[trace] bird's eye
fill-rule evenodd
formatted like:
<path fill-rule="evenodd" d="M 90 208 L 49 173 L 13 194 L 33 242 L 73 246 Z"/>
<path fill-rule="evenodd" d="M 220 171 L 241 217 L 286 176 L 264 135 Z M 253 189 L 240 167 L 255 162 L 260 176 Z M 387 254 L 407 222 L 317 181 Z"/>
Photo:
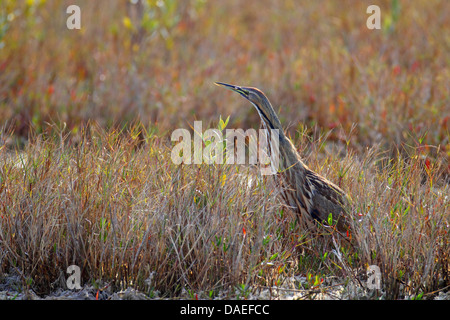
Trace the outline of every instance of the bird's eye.
<path fill-rule="evenodd" d="M 250 95 L 249 94 L 249 91 L 239 88 L 237 92 L 238 92 L 243 95 L 246 96 Z"/>

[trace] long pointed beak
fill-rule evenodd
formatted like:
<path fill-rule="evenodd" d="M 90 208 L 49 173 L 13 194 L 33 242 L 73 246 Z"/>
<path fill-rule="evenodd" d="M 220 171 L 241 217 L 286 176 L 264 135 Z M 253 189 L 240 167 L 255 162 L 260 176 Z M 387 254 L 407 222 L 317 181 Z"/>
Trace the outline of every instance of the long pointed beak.
<path fill-rule="evenodd" d="M 242 88 L 241 87 L 229 84 L 220 82 L 215 82 L 216 85 L 223 87 L 238 93 L 242 95 L 244 97 L 248 99 L 248 92 Z"/>
<path fill-rule="evenodd" d="M 233 85 L 229 84 L 220 82 L 215 82 L 216 85 L 224 87 L 233 91 L 238 91 L 236 90 L 240 87 Z"/>

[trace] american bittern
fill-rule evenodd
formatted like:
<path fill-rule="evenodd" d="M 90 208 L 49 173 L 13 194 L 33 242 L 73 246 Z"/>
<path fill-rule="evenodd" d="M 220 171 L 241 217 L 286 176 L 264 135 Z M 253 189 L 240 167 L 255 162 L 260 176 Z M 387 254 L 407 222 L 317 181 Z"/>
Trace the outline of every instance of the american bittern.
<path fill-rule="evenodd" d="M 256 88 L 236 86 L 224 83 L 216 82 L 216 84 L 224 87 L 238 93 L 251 102 L 258 112 L 266 132 L 270 135 L 271 129 L 278 129 L 279 139 L 279 169 L 277 175 L 281 190 L 281 195 L 287 206 L 297 213 L 301 223 L 305 223 L 306 227 L 310 228 L 314 226 L 313 221 L 324 222 L 329 222 L 329 218 L 331 213 L 331 220 L 335 222 L 338 230 L 344 232 L 348 230 L 348 223 L 344 208 L 347 202 L 346 195 L 339 187 L 317 173 L 308 168 L 301 159 L 296 149 L 290 140 L 284 133 L 282 126 L 270 102 L 263 92 Z M 268 138 L 268 145 L 270 149 L 272 139 Z"/>

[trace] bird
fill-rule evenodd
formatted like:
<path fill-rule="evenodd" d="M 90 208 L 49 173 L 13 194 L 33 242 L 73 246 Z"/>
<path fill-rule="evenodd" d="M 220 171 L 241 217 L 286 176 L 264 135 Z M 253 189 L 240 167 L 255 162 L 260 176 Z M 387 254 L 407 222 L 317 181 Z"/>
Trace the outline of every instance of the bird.
<path fill-rule="evenodd" d="M 309 168 L 302 160 L 294 145 L 284 132 L 280 121 L 269 100 L 261 90 L 251 87 L 238 86 L 216 81 L 216 85 L 226 88 L 238 93 L 252 104 L 256 109 L 261 119 L 263 127 L 269 136 L 272 132 L 278 132 L 279 138 L 278 148 L 279 156 L 279 165 L 276 175 L 280 190 L 281 198 L 288 207 L 296 213 L 302 226 L 311 230 L 317 230 L 318 225 L 330 227 L 347 237 L 350 229 L 349 218 L 345 210 L 348 205 L 348 195 L 338 186 Z M 274 147 L 271 138 L 267 137 L 269 150 Z"/>

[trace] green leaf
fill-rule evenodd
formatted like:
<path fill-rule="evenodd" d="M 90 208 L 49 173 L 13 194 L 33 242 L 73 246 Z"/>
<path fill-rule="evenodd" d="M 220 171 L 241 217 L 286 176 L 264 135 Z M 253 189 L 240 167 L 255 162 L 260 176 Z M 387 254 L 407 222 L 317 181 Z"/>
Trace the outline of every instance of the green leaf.
<path fill-rule="evenodd" d="M 228 116 L 225 122 L 225 128 L 227 126 L 230 118 L 230 116 Z"/>
<path fill-rule="evenodd" d="M 330 226 L 333 224 L 332 214 L 331 212 L 328 216 L 327 221 Z"/>
<path fill-rule="evenodd" d="M 230 116 L 229 115 L 225 121 L 222 121 L 224 120 L 220 117 L 222 116 L 219 116 L 219 122 L 218 129 L 220 130 L 224 130 L 228 124 Z"/>
<path fill-rule="evenodd" d="M 225 126 L 225 124 L 220 115 L 219 118 L 219 123 L 218 128 L 219 130 L 223 130 Z"/>

